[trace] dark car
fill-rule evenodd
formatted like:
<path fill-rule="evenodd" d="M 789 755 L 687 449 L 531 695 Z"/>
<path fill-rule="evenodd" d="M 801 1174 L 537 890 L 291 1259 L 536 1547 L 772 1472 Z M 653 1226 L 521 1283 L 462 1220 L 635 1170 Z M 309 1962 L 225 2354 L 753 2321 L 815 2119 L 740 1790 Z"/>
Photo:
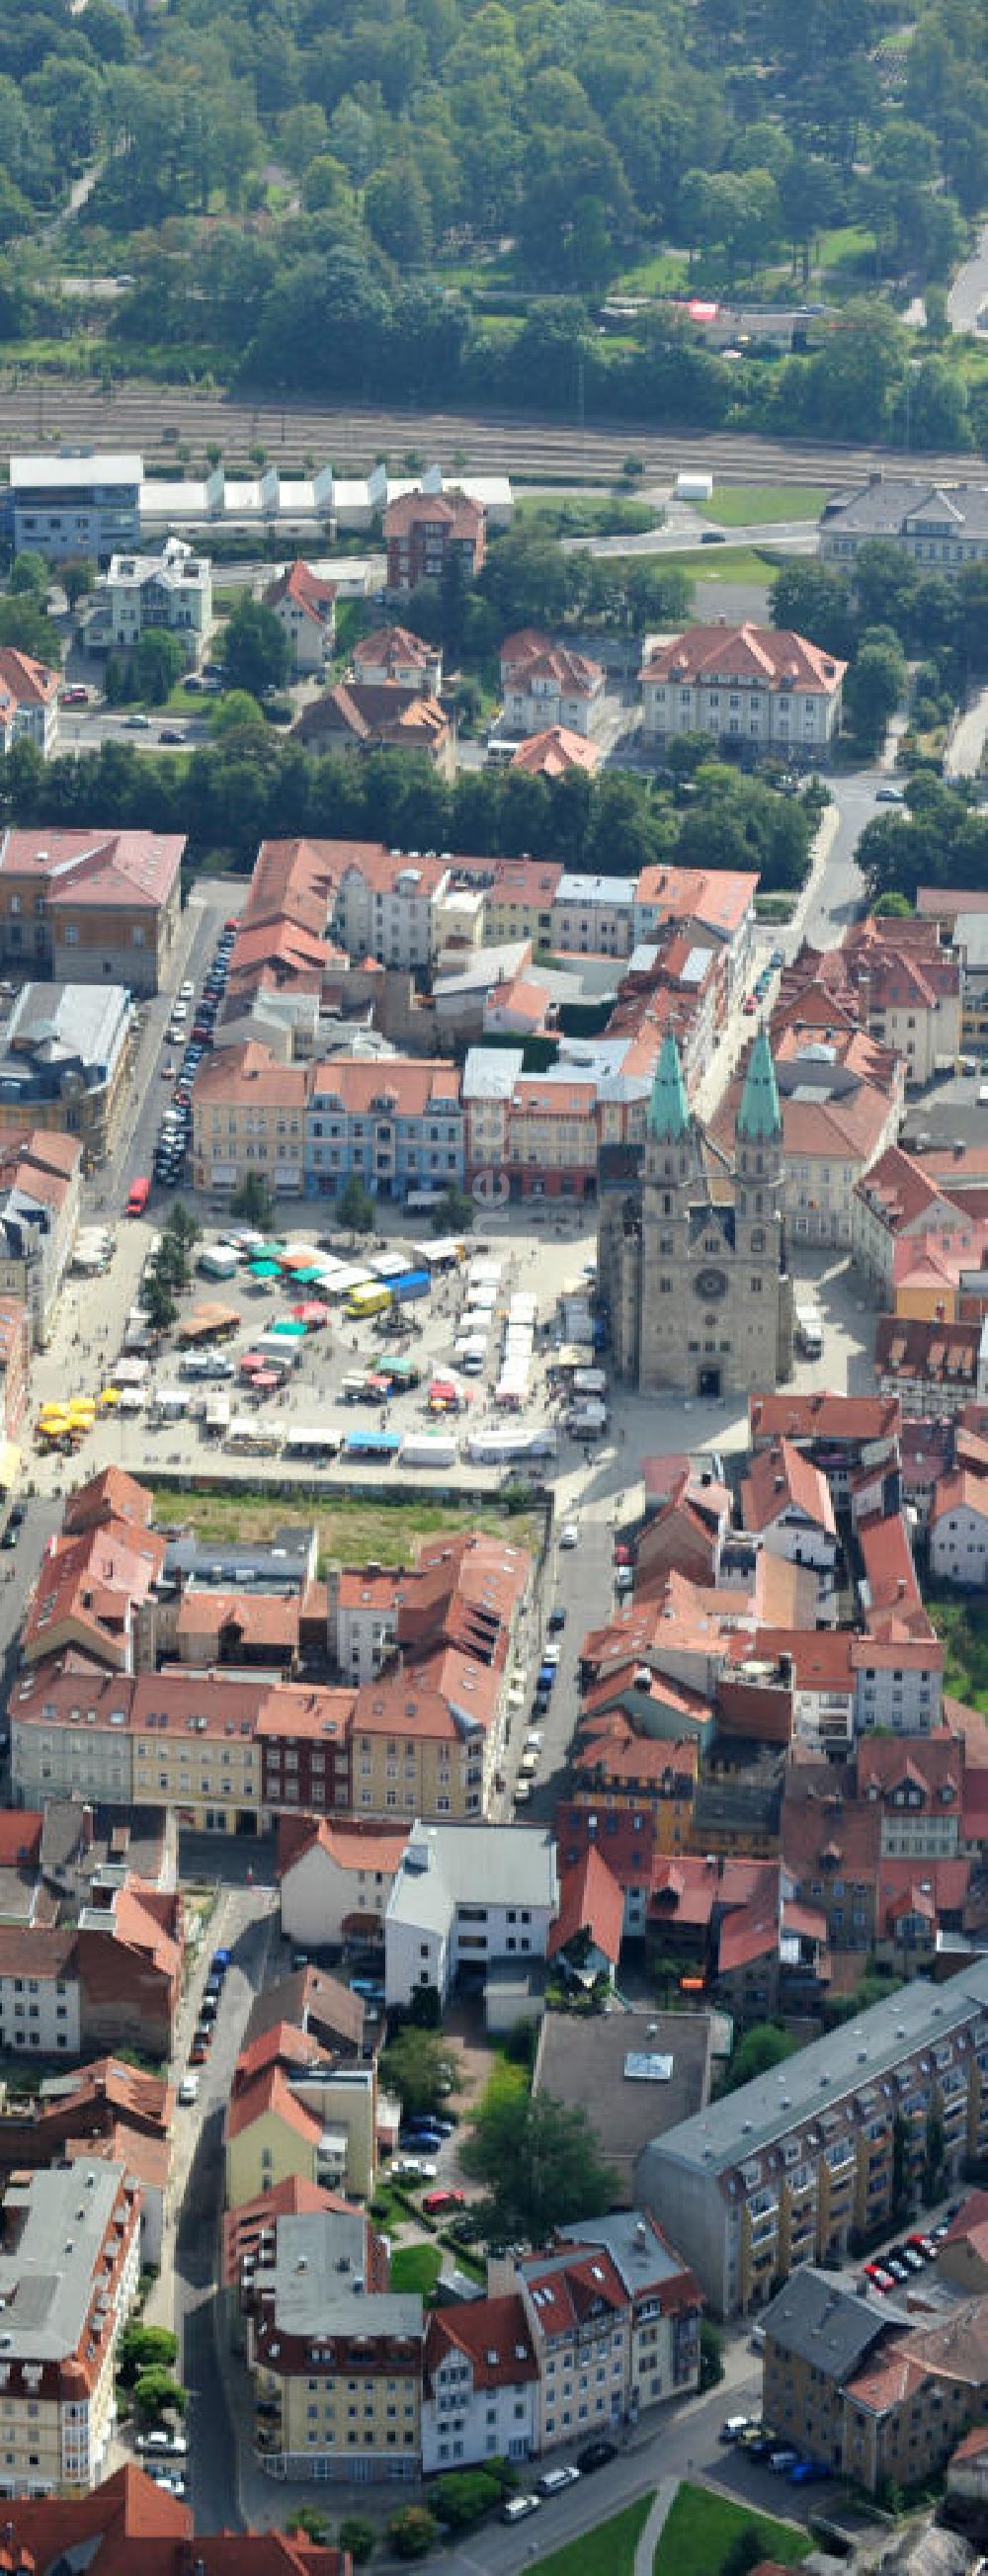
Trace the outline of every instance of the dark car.
<path fill-rule="evenodd" d="M 566 1622 L 566 1609 L 558 1606 L 550 1612 L 547 1624 L 549 1633 L 554 1634 L 561 1632 L 565 1628 Z"/>
<path fill-rule="evenodd" d="M 173 727 L 161 728 L 159 735 L 159 741 L 164 744 L 178 745 L 183 744 L 186 738 L 182 731 Z"/>
<path fill-rule="evenodd" d="M 713 545 L 726 543 L 726 537 L 723 531 L 716 529 L 707 529 L 702 532 L 700 540 L 701 545 Z"/>
<path fill-rule="evenodd" d="M 5 1550 L 11 1550 L 17 1547 L 19 1535 L 18 1527 L 10 1520 L 4 1529 L 0 1543 Z"/>
<path fill-rule="evenodd" d="M 577 2466 L 582 2474 L 592 2473 L 613 2461 L 617 2455 L 616 2444 L 602 2438 L 591 2441 L 577 2454 Z"/>

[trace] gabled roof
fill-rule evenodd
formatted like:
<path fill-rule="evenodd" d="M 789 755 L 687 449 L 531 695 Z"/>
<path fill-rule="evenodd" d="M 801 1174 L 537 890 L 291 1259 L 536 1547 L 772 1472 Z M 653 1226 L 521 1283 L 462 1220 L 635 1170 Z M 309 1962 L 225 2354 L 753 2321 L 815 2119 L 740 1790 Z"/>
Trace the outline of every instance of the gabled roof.
<path fill-rule="evenodd" d="M 264 593 L 266 607 L 273 610 L 286 601 L 297 608 L 321 629 L 330 623 L 337 593 L 335 584 L 319 575 L 302 559 L 296 560 Z"/>
<path fill-rule="evenodd" d="M 322 2135 L 323 2125 L 321 2118 L 305 2104 L 293 2090 L 281 2068 L 276 2064 L 263 2069 L 227 2102 L 226 2133 L 228 2140 L 233 2140 L 250 2129 L 262 2118 L 272 2116 L 314 2146 Z"/>
<path fill-rule="evenodd" d="M 741 1488 L 743 1526 L 758 1533 L 775 1525 L 787 1512 L 796 1512 L 813 1527 L 830 1535 L 836 1534 L 833 1506 L 826 1476 L 791 1442 L 784 1437 L 771 1447 L 758 1450 L 751 1459 L 749 1473 Z"/>
<path fill-rule="evenodd" d="M 661 646 L 644 667 L 641 678 L 646 685 L 671 681 L 693 685 L 727 684 L 735 678 L 767 690 L 795 689 L 801 693 L 832 697 L 839 688 L 847 666 L 794 631 L 759 627 L 748 621 L 730 628 L 714 624 L 693 626 L 671 642 Z"/>
<path fill-rule="evenodd" d="M 539 2378 L 538 2363 L 523 2299 L 518 2292 L 506 2295 L 479 2299 L 461 2306 L 433 2310 L 428 2320 L 424 2350 L 424 2369 L 427 2392 L 433 2393 L 437 2372 L 448 2354 L 459 2354 L 470 2364 L 474 2392 L 531 2384 Z"/>
<path fill-rule="evenodd" d="M 550 1957 L 558 1954 L 583 1932 L 588 1932 L 594 1947 L 615 1967 L 620 1956 L 624 1909 L 622 1889 L 598 1847 L 591 1844 L 576 1862 L 562 1872 L 560 1883 L 558 1916 L 549 1933 L 547 1946 Z"/>

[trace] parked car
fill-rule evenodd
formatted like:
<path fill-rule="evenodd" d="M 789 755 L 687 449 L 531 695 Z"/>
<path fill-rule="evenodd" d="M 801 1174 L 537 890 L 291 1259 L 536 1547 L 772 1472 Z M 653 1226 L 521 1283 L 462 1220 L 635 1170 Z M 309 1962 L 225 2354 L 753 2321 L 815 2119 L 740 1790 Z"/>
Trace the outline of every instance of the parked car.
<path fill-rule="evenodd" d="M 528 2516 L 539 2508 L 540 2498 L 535 2494 L 519 2494 L 510 2498 L 502 2508 L 502 2521 L 512 2524 Z"/>
<path fill-rule="evenodd" d="M 428 2192 L 422 2197 L 422 2211 L 429 2217 L 439 2216 L 457 2210 L 465 2205 L 465 2193 L 458 2188 L 448 2187 Z"/>
<path fill-rule="evenodd" d="M 808 2458 L 800 2458 L 790 2471 L 791 2483 L 799 2485 L 827 2480 L 832 2475 L 827 2466 Z"/>
<path fill-rule="evenodd" d="M 576 1548 L 579 1534 L 578 1525 L 575 1520 L 568 1520 L 562 1524 L 559 1535 L 559 1545 L 562 1550 L 569 1550 Z"/>
<path fill-rule="evenodd" d="M 774 2474 L 783 2474 L 789 2472 L 798 2464 L 799 2454 L 790 2446 L 773 2449 L 769 2457 L 769 2466 Z"/>
<path fill-rule="evenodd" d="M 562 1631 L 566 1624 L 566 1609 L 561 1607 L 556 1607 L 551 1610 L 548 1619 L 547 1626 L 549 1634 L 556 1634 Z"/>
<path fill-rule="evenodd" d="M 544 2496 L 550 2496 L 568 2487 L 579 2480 L 581 2470 L 574 2464 L 565 2464 L 549 2470 L 540 2475 L 537 2481 L 539 2492 Z"/>
<path fill-rule="evenodd" d="M 198 2097 L 199 2083 L 198 2077 L 195 2073 L 187 2072 L 181 2079 L 178 2092 L 178 2100 L 180 2105 L 187 2106 L 194 2104 Z"/>
<path fill-rule="evenodd" d="M 755 2420 L 743 2415 L 735 2415 L 725 2419 L 718 2438 L 722 2445 L 731 2445 L 738 2443 L 749 2430 L 757 2430 Z"/>
<path fill-rule="evenodd" d="M 617 2455 L 616 2445 L 604 2437 L 588 2442 L 577 2455 L 577 2465 L 582 2475 L 592 2473 L 610 2463 Z"/>

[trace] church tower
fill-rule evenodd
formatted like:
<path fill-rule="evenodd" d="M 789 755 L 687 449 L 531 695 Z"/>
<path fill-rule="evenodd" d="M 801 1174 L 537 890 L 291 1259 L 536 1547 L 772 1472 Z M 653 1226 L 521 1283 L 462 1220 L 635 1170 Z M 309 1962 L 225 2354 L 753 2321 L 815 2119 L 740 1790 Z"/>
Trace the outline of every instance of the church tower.
<path fill-rule="evenodd" d="M 666 1031 L 658 1058 L 649 1105 L 642 1177 L 640 1318 L 639 1325 L 639 1383 L 646 1384 L 677 1383 L 679 1341 L 681 1336 L 681 1299 L 677 1313 L 673 1282 L 682 1282 L 689 1257 L 692 1206 L 704 1189 L 698 1133 L 690 1111 L 678 1045 L 672 1031 Z"/>
<path fill-rule="evenodd" d="M 783 1174 L 783 1123 L 773 1059 L 766 1029 L 759 1028 L 752 1047 L 735 1119 L 735 1240 L 739 1291 L 743 1300 L 749 1386 L 778 1384 L 790 1375 L 792 1356 L 792 1286 L 788 1274 L 781 1198 Z"/>

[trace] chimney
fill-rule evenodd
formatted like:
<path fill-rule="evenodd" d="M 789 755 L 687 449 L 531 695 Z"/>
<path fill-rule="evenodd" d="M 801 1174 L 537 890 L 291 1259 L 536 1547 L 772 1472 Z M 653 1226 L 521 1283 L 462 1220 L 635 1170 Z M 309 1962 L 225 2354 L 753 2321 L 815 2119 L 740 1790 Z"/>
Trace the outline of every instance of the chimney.
<path fill-rule="evenodd" d="M 81 1826 L 83 1849 L 90 1850 L 94 1839 L 94 1818 L 92 1806 L 86 1803 L 81 1810 Z"/>

